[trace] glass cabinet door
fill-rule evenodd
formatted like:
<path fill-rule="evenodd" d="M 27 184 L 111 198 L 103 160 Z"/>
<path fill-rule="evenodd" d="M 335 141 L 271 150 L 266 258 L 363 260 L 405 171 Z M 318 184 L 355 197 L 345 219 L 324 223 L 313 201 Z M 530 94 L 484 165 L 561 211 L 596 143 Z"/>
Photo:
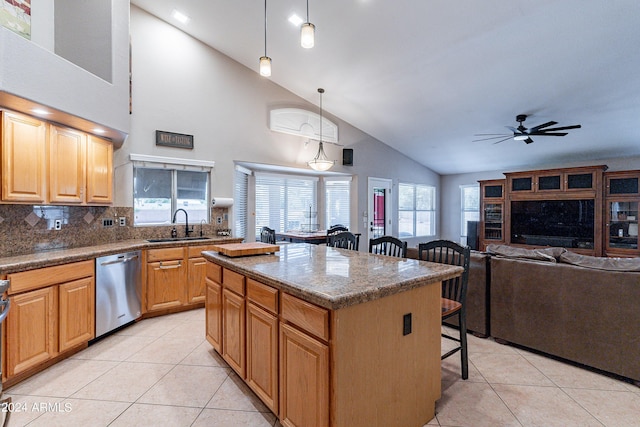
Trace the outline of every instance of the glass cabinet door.
<path fill-rule="evenodd" d="M 501 241 L 503 238 L 503 203 L 486 203 L 484 211 L 484 240 L 494 240 Z"/>
<path fill-rule="evenodd" d="M 638 250 L 638 202 L 634 201 L 611 201 L 609 204 L 609 228 L 608 244 L 609 248 L 613 248 L 634 250 Z"/>

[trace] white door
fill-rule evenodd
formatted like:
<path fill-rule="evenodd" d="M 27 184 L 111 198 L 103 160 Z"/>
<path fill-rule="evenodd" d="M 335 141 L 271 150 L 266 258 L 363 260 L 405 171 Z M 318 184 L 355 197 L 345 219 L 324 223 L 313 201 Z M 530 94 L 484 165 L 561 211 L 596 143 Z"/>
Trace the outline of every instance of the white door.
<path fill-rule="evenodd" d="M 368 235 L 369 239 L 377 238 L 382 236 L 391 234 L 391 195 L 392 181 L 389 179 L 375 178 L 369 177 L 368 182 Z"/>

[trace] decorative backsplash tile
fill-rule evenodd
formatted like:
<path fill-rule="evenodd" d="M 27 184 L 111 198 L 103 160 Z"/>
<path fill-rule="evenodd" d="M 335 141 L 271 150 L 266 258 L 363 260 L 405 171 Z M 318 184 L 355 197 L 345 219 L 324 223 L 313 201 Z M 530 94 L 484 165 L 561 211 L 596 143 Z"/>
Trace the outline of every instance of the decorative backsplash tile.
<path fill-rule="evenodd" d="M 133 227 L 133 207 L 46 206 L 18 205 L 0 204 L 0 257 L 5 257 L 59 249 L 88 246 L 115 242 L 120 240 L 170 237 L 173 225 L 140 227 Z M 194 235 L 215 236 L 219 230 L 225 230 L 229 228 L 227 208 L 211 208 L 212 224 L 194 224 Z M 113 226 L 103 227 L 103 219 L 113 219 Z M 125 225 L 120 227 L 118 219 L 125 217 Z M 224 218 L 221 224 L 216 224 L 218 216 Z M 56 220 L 60 221 L 60 230 L 55 229 Z"/>

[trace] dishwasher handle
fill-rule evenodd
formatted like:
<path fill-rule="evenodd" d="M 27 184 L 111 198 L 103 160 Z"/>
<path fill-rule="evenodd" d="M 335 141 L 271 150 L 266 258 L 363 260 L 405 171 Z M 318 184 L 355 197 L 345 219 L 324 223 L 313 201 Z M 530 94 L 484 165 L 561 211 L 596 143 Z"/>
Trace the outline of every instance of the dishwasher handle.
<path fill-rule="evenodd" d="M 2 312 L 0 314 L 0 323 L 2 323 L 6 318 L 9 312 L 11 305 L 10 299 L 2 299 L 4 300 L 0 300 L 0 308 L 2 308 Z"/>
<path fill-rule="evenodd" d="M 99 265 L 103 266 L 106 266 L 116 264 L 124 263 L 132 261 L 137 259 L 140 257 L 137 255 L 133 255 L 133 256 L 126 258 L 123 257 L 125 256 L 118 257 L 118 259 L 110 261 L 103 262 Z"/>

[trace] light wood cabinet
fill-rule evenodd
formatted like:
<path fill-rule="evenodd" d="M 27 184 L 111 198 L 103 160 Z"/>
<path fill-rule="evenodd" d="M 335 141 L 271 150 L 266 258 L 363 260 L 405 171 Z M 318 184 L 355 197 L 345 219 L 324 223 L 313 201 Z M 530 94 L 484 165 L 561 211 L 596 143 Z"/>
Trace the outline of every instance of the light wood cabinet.
<path fill-rule="evenodd" d="M 95 336 L 95 289 L 94 276 L 59 285 L 58 290 L 59 308 L 58 312 L 59 328 L 59 351 L 63 352 L 91 339 Z"/>
<path fill-rule="evenodd" d="M 19 202 L 44 203 L 46 199 L 45 178 L 46 165 L 45 160 L 46 140 L 46 125 L 43 121 L 24 115 L 6 111 L 2 111 L 2 127 L 1 131 L 2 137 L 1 169 L 2 183 L 1 199 L 5 202 Z"/>
<path fill-rule="evenodd" d="M 76 130 L 51 125 L 49 133 L 49 201 L 53 203 L 62 203 L 79 204 L 85 202 L 86 151 L 86 144 L 87 138 L 85 133 Z"/>
<path fill-rule="evenodd" d="M 222 354 L 222 286 L 207 277 L 206 280 L 206 303 L 205 307 L 206 323 L 206 338 L 216 351 L 220 354 Z"/>
<path fill-rule="evenodd" d="M 11 297 L 12 303 L 11 310 L 6 320 L 6 354 L 7 358 L 6 365 L 7 369 L 6 376 L 8 378 L 41 364 L 56 356 L 58 352 L 57 314 L 57 287 L 53 286 L 16 295 Z"/>
<path fill-rule="evenodd" d="M 87 144 L 87 172 L 86 185 L 87 189 L 86 200 L 87 204 L 112 204 L 113 196 L 113 147 L 111 142 L 92 135 L 88 135 Z"/>
<path fill-rule="evenodd" d="M 86 343 L 95 336 L 94 320 L 95 316 L 95 291 L 94 260 L 10 274 L 6 276 L 11 282 L 9 292 L 12 302 L 12 306 L 6 320 L 5 336 L 6 366 L 6 379 L 23 373 L 37 370 L 38 366 L 63 353 Z"/>
<path fill-rule="evenodd" d="M 175 307 L 179 307 L 185 304 L 187 291 L 186 289 L 187 267 L 184 261 L 184 248 L 167 248 L 165 249 L 153 249 L 147 251 L 146 311 L 148 312 L 166 309 Z"/>
<path fill-rule="evenodd" d="M 247 279 L 247 295 L 246 320 L 247 324 L 246 341 L 246 382 L 262 400 L 274 413 L 278 413 L 278 341 L 279 343 L 278 328 L 279 323 L 277 313 L 278 290 L 251 279 Z"/>
<path fill-rule="evenodd" d="M 207 263 L 200 253 L 203 251 L 210 250 L 212 246 L 191 246 L 186 248 L 188 255 L 188 290 L 187 303 L 189 304 L 204 303 L 205 299 L 206 285 L 205 278 L 207 274 Z"/>
<path fill-rule="evenodd" d="M 290 427 L 315 426 L 329 426 L 329 349 L 327 345 L 287 324 L 280 324 L 280 408 L 279 412 L 281 425 Z"/>
<path fill-rule="evenodd" d="M 222 304 L 223 325 L 222 346 L 222 356 L 229 365 L 241 378 L 245 379 L 245 301 L 243 297 L 225 288 L 223 283 Z"/>

